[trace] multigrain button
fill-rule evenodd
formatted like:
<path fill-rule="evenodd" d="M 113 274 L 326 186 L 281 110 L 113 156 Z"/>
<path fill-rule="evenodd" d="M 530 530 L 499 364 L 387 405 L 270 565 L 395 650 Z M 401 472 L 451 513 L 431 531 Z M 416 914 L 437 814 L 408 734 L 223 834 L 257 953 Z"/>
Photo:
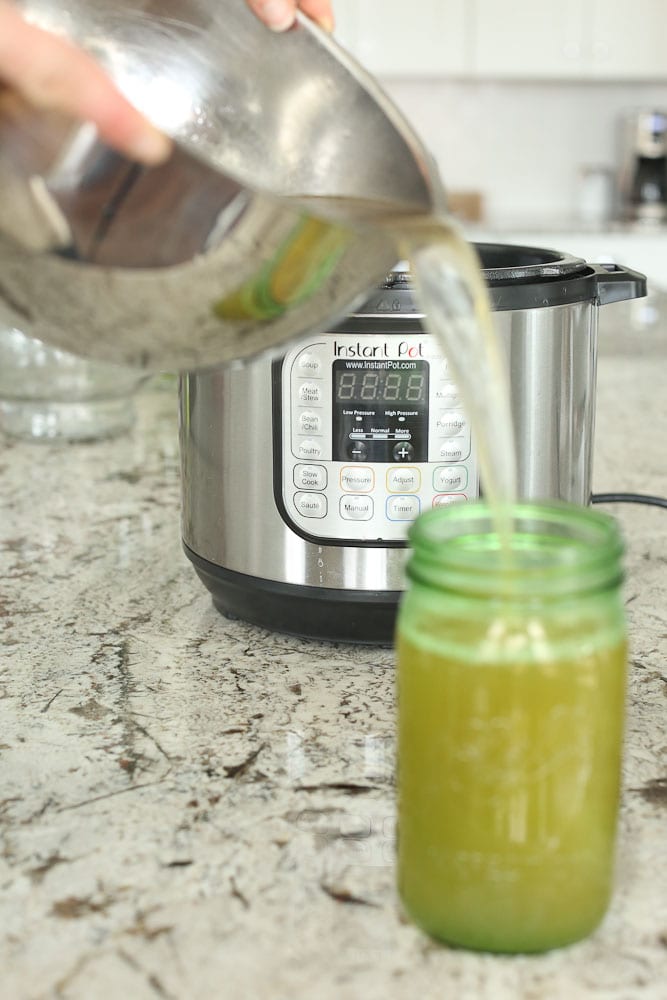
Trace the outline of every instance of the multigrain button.
<path fill-rule="evenodd" d="M 322 518 L 326 516 L 327 510 L 327 500 L 325 496 L 317 493 L 311 493 L 301 492 L 294 495 L 294 503 L 297 510 L 302 516 L 310 518 Z"/>
<path fill-rule="evenodd" d="M 397 521 L 407 521 L 415 519 L 420 512 L 420 499 L 415 496 L 394 496 L 387 499 L 387 519 Z"/>
<path fill-rule="evenodd" d="M 341 498 L 340 503 L 340 515 L 343 519 L 359 521 L 368 520 L 372 517 L 374 508 L 372 499 L 367 496 L 361 496 L 349 495 Z"/>
<path fill-rule="evenodd" d="M 310 381 L 304 382 L 299 383 L 297 391 L 299 402 L 303 405 L 321 405 L 323 397 L 323 389 L 322 385 Z"/>
<path fill-rule="evenodd" d="M 435 491 L 439 493 L 463 491 L 466 488 L 468 479 L 468 474 L 465 466 L 441 466 L 434 469 L 433 480 L 433 486 Z"/>
<path fill-rule="evenodd" d="M 294 483 L 296 487 L 302 490 L 322 490 L 326 488 L 327 484 L 327 472 L 325 466 L 302 464 L 297 464 L 294 469 Z"/>
<path fill-rule="evenodd" d="M 390 468 L 387 473 L 387 490 L 392 493 L 409 493 L 418 491 L 421 484 L 421 474 L 419 470 L 413 467 L 399 467 L 397 468 Z"/>
<path fill-rule="evenodd" d="M 355 467 L 342 467 L 340 474 L 340 484 L 343 491 L 355 493 L 362 493 L 367 492 L 373 489 L 375 480 L 374 472 L 371 468 L 364 466 L 357 466 Z"/>
<path fill-rule="evenodd" d="M 461 401 L 460 391 L 456 385 L 452 382 L 447 382 L 438 386 L 435 390 L 435 397 L 437 402 L 448 407 L 452 407 L 460 405 Z"/>

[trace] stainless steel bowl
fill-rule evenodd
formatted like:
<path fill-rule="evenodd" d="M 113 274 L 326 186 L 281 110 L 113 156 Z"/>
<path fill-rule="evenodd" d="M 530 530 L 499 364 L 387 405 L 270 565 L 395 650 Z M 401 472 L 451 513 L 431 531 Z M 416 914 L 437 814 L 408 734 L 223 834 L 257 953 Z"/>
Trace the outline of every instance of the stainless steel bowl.
<path fill-rule="evenodd" d="M 19 0 L 25 15 L 45 28 L 63 33 L 95 55 L 127 96 L 177 143 L 173 157 L 161 168 L 143 169 L 102 145 L 89 125 L 75 125 L 26 107 L 13 94 L 0 95 L 0 318 L 49 343 L 81 355 L 154 369 L 192 370 L 264 352 L 346 314 L 395 262 L 396 251 L 385 233 L 374 227 L 362 233 L 337 216 L 340 198 L 388 204 L 392 209 L 425 212 L 443 210 L 443 196 L 436 169 L 418 139 L 376 83 L 331 38 L 302 17 L 286 35 L 274 35 L 237 0 Z"/>

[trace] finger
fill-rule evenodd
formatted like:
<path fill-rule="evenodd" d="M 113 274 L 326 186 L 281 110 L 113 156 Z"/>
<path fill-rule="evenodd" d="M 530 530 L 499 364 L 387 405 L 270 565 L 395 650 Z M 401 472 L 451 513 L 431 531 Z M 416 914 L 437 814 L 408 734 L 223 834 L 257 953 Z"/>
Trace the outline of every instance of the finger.
<path fill-rule="evenodd" d="M 102 140 L 132 158 L 148 164 L 158 163 L 167 158 L 171 147 L 169 140 L 145 119 L 117 90 L 99 65 L 90 57 L 67 41 L 26 23 L 16 9 L 0 0 L 0 77 L 37 107 L 53 109 L 94 124 Z"/>
<path fill-rule="evenodd" d="M 296 13 L 296 0 L 247 0 L 248 4 L 257 16 L 274 31 L 284 31 L 291 27 L 294 22 Z"/>
<path fill-rule="evenodd" d="M 333 32 L 334 28 L 334 17 L 330 0 L 300 0 L 299 6 L 305 14 L 317 23 L 328 32 Z"/>

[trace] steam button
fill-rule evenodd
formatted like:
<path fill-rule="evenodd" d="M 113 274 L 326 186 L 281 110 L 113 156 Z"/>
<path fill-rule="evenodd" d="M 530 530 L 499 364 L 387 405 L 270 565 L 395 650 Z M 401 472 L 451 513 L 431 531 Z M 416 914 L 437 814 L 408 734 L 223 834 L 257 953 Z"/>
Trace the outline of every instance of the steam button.
<path fill-rule="evenodd" d="M 446 439 L 442 444 L 440 448 L 440 456 L 444 461 L 452 463 L 463 461 L 467 459 L 470 453 L 470 441 L 468 436 L 463 437 Z"/>

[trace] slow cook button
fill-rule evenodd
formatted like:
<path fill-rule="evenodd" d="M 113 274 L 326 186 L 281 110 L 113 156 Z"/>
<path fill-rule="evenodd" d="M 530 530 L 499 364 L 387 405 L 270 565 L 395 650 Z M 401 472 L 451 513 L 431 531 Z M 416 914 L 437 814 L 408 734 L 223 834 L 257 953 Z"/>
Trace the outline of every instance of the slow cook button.
<path fill-rule="evenodd" d="M 299 429 L 302 434 L 320 434 L 322 429 L 322 421 L 320 415 L 309 411 L 306 411 L 299 414 Z"/>
<path fill-rule="evenodd" d="M 340 503 L 340 517 L 346 520 L 355 520 L 359 521 L 368 520 L 372 517 L 374 508 L 372 499 L 367 496 L 359 496 L 349 495 L 341 498 Z"/>
<path fill-rule="evenodd" d="M 392 493 L 396 493 L 417 492 L 421 484 L 421 474 L 418 469 L 411 467 L 390 468 L 387 473 L 387 490 Z"/>
<path fill-rule="evenodd" d="M 450 492 L 456 492 L 464 490 L 467 486 L 468 474 L 465 466 L 441 466 L 434 469 L 433 480 L 434 490 L 439 493 Z"/>
<path fill-rule="evenodd" d="M 294 485 L 301 490 L 324 490 L 327 485 L 327 472 L 325 467 L 317 465 L 297 464 L 294 469 Z"/>
<path fill-rule="evenodd" d="M 297 510 L 302 516 L 309 518 L 322 518 L 326 516 L 327 512 L 327 500 L 325 496 L 317 493 L 304 493 L 300 492 L 295 494 L 294 499 L 294 503 Z"/>
<path fill-rule="evenodd" d="M 301 405 L 321 405 L 323 394 L 323 390 L 322 385 L 316 383 L 303 381 L 298 386 L 298 399 Z"/>
<path fill-rule="evenodd" d="M 415 519 L 420 512 L 420 499 L 415 496 L 394 496 L 387 499 L 387 519 L 397 521 L 409 521 Z"/>
<path fill-rule="evenodd" d="M 340 474 L 340 481 L 341 489 L 346 492 L 362 493 L 372 491 L 375 479 L 373 470 L 369 467 L 363 466 L 355 466 L 353 467 L 342 467 Z"/>
<path fill-rule="evenodd" d="M 298 457 L 306 459 L 321 459 L 323 451 L 321 443 L 311 439 L 304 439 L 298 443 L 296 451 L 297 450 Z"/>

